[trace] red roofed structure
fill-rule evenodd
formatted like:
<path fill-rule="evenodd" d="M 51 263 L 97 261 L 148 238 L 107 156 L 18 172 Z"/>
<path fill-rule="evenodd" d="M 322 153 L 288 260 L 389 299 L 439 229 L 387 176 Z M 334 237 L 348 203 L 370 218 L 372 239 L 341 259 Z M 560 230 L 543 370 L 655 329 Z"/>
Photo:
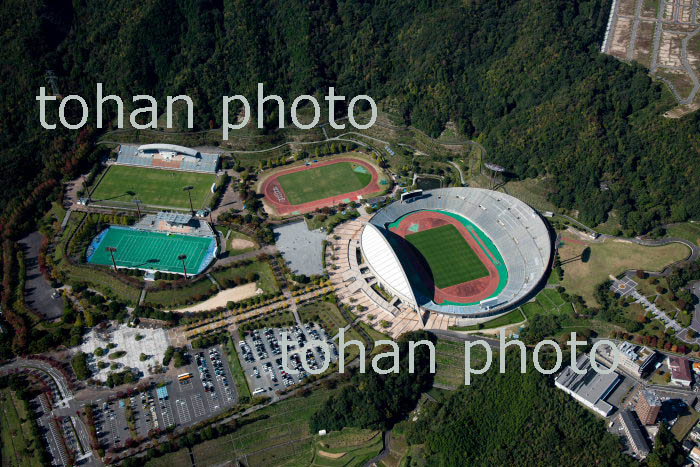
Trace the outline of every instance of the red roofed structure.
<path fill-rule="evenodd" d="M 677 384 L 688 387 L 692 384 L 693 380 L 690 368 L 690 362 L 686 359 L 681 357 L 669 356 L 668 359 L 668 365 L 671 370 L 671 383 Z"/>

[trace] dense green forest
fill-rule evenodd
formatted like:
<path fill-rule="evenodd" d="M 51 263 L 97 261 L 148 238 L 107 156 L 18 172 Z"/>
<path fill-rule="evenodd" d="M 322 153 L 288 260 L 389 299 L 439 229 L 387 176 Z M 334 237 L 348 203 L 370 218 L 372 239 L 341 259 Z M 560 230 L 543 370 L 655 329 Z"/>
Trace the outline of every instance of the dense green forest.
<path fill-rule="evenodd" d="M 617 211 L 624 226 L 641 233 L 659 223 L 700 217 L 700 192 L 697 159 L 700 149 L 700 117 L 697 113 L 675 121 L 660 116 L 673 103 L 661 85 L 652 82 L 642 67 L 623 63 L 598 53 L 610 8 L 610 0 L 398 0 L 392 1 L 336 0 L 108 0 L 97 2 L 58 0 L 6 0 L 0 13 L 0 30 L 2 34 L 0 100 L 3 116 L 0 134 L 0 149 L 3 219 L 11 235 L 21 218 L 22 205 L 40 182 L 73 175 L 91 154 L 92 131 L 86 130 L 77 144 L 77 135 L 61 130 L 49 131 L 39 128 L 36 95 L 48 68 L 57 72 L 61 94 L 82 94 L 93 104 L 96 82 L 104 82 L 106 90 L 126 97 L 145 92 L 156 97 L 186 93 L 196 101 L 196 125 L 201 129 L 220 124 L 220 96 L 237 93 L 253 97 L 256 83 L 265 82 L 266 89 L 290 99 L 302 93 L 322 92 L 333 85 L 344 95 L 369 94 L 391 113 L 436 137 L 450 120 L 465 134 L 481 140 L 493 161 L 504 165 L 513 178 L 553 175 L 552 201 L 564 208 L 579 210 L 584 222 L 602 222 L 611 208 Z M 55 188 L 49 185 L 31 198 L 38 203 Z"/>
<path fill-rule="evenodd" d="M 603 421 L 597 418 L 563 392 L 551 386 L 547 377 L 530 368 L 526 374 L 519 373 L 519 356 L 510 354 L 506 373 L 500 374 L 496 365 L 486 374 L 473 378 L 471 385 L 462 387 L 443 402 L 427 404 L 421 411 L 416 423 L 409 425 L 408 439 L 411 444 L 424 444 L 428 465 L 471 465 L 475 466 L 502 465 L 570 465 L 574 466 L 607 465 L 634 465 L 635 461 L 623 454 L 619 438 L 607 432 Z"/>
<path fill-rule="evenodd" d="M 311 418 L 311 431 L 328 430 L 339 430 L 345 427 L 380 429 L 390 428 L 393 424 L 402 419 L 414 408 L 422 393 L 431 388 L 433 381 L 433 375 L 430 371 L 430 354 L 425 344 L 415 348 L 414 373 L 409 373 L 408 342 L 431 341 L 434 345 L 437 340 L 434 334 L 424 331 L 415 331 L 403 335 L 397 342 L 400 353 L 398 367 L 398 373 L 378 374 L 368 365 L 366 372 L 355 374 L 350 384 L 327 400 Z M 377 365 L 386 371 L 393 366 L 393 357 L 382 357 Z M 389 352 L 391 348 L 387 348 L 382 351 Z"/>

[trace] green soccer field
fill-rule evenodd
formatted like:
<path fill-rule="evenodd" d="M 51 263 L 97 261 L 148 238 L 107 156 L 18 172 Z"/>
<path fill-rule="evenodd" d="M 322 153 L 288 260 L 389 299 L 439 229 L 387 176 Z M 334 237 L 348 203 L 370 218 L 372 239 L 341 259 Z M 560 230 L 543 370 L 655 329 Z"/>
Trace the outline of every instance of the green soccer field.
<path fill-rule="evenodd" d="M 439 288 L 444 288 L 488 276 L 489 272 L 486 267 L 464 238 L 457 228 L 453 225 L 446 225 L 408 235 L 405 238 L 424 256 L 431 270 L 435 284 Z"/>
<path fill-rule="evenodd" d="M 112 266 L 111 253 L 105 249 L 111 247 L 118 248 L 114 255 L 118 267 L 138 268 L 180 273 L 184 272 L 182 261 L 177 258 L 182 254 L 188 255 L 185 261 L 188 274 L 198 274 L 205 266 L 204 261 L 210 251 L 215 247 L 213 238 L 188 236 L 155 232 L 140 231 L 126 228 L 112 227 L 98 240 L 93 253 L 88 259 L 89 263 Z"/>
<path fill-rule="evenodd" d="M 349 162 L 340 162 L 333 164 L 313 168 L 280 176 L 278 180 L 291 204 L 301 204 L 348 193 L 364 188 L 372 181 L 372 175 L 362 166 Z"/>
<path fill-rule="evenodd" d="M 191 192 L 193 206 L 195 210 L 203 208 L 209 200 L 211 195 L 211 186 L 216 180 L 216 175 L 147 168 L 116 165 L 112 165 L 94 190 L 91 197 L 96 202 L 119 205 L 129 204 L 133 205 L 132 200 L 137 199 L 146 205 L 169 208 L 190 209 L 189 201 L 187 192 L 183 191 L 184 186 L 194 186 Z M 134 196 L 126 193 L 135 192 Z"/>

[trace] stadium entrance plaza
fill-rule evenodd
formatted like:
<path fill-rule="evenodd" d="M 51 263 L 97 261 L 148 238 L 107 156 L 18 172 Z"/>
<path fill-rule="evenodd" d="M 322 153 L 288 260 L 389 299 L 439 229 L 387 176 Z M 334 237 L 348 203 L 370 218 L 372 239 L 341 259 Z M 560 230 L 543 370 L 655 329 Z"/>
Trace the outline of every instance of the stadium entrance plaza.
<path fill-rule="evenodd" d="M 356 219 L 346 222 L 336 227 L 332 234 L 327 237 L 326 261 L 328 265 L 329 274 L 339 300 L 354 311 L 358 315 L 360 320 L 392 337 L 397 337 L 403 333 L 424 328 L 429 329 L 447 330 L 450 326 L 463 325 L 466 320 L 455 316 L 436 313 L 431 313 L 424 327 L 415 311 L 408 306 L 389 303 L 371 287 L 376 281 L 368 282 L 364 279 L 371 276 L 366 265 L 359 263 L 356 251 L 360 244 L 360 239 L 363 227 L 367 224 L 371 216 L 366 214 Z M 492 318 L 483 318 L 470 321 L 486 321 Z"/>
<path fill-rule="evenodd" d="M 306 221 L 301 221 L 283 225 L 274 229 L 277 247 L 284 257 L 291 270 L 297 274 L 303 274 L 309 276 L 323 274 L 322 249 L 323 251 L 322 243 L 326 236 L 321 230 L 309 230 Z"/>
<path fill-rule="evenodd" d="M 98 347 L 106 351 L 103 357 L 94 356 L 88 359 L 89 367 L 93 374 L 94 379 L 105 382 L 110 371 L 110 365 L 114 363 L 118 364 L 120 370 L 127 368 L 137 368 L 145 377 L 151 374 L 149 369 L 159 365 L 169 344 L 166 330 L 158 328 L 153 329 L 145 328 L 132 328 L 122 325 L 116 327 L 112 326 L 103 331 L 96 328 L 91 329 L 84 337 L 84 342 L 79 349 L 88 355 L 93 354 Z M 113 359 L 109 356 L 117 352 L 127 352 L 122 357 Z M 106 367 L 100 370 L 97 364 L 99 360 L 108 363 Z M 145 361 L 140 360 L 140 354 L 144 354 L 148 357 Z M 113 349 L 107 349 L 110 344 L 115 345 Z"/>

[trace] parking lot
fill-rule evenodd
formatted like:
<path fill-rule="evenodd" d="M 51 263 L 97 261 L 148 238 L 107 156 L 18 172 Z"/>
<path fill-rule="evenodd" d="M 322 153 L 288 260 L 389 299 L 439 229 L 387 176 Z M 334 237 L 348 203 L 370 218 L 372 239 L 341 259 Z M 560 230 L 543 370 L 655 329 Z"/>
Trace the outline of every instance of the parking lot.
<path fill-rule="evenodd" d="M 34 400 L 37 408 L 38 418 L 37 422 L 42 431 L 42 434 L 48 448 L 49 453 L 52 458 L 52 465 L 63 466 L 68 465 L 68 456 L 66 452 L 62 440 L 61 442 L 62 434 L 54 421 L 49 407 L 42 394 Z"/>
<path fill-rule="evenodd" d="M 337 360 L 338 352 L 336 345 L 319 325 L 306 323 L 303 327 L 297 326 L 286 328 L 263 329 L 245 332 L 242 340 L 238 343 L 241 362 L 252 393 L 256 395 L 273 395 L 275 391 L 292 386 L 308 376 L 301 366 L 301 358 L 305 358 L 310 368 L 315 369 L 321 368 L 325 357 L 324 351 L 312 341 L 326 341 L 331 349 L 330 362 Z M 292 374 L 285 371 L 282 365 L 281 333 L 286 331 L 291 342 L 288 347 L 290 369 L 297 370 L 299 374 Z M 310 342 L 314 345 L 300 353 L 299 349 Z"/>
<path fill-rule="evenodd" d="M 237 394 L 228 365 L 220 347 L 216 346 L 209 349 L 189 352 L 190 363 L 179 369 L 180 375 L 166 384 L 116 400 L 109 401 L 97 400 L 95 418 L 98 437 L 104 448 L 124 446 L 128 439 L 147 437 L 154 430 L 166 430 L 169 426 L 182 427 L 192 425 L 202 421 L 234 405 L 237 400 Z"/>

